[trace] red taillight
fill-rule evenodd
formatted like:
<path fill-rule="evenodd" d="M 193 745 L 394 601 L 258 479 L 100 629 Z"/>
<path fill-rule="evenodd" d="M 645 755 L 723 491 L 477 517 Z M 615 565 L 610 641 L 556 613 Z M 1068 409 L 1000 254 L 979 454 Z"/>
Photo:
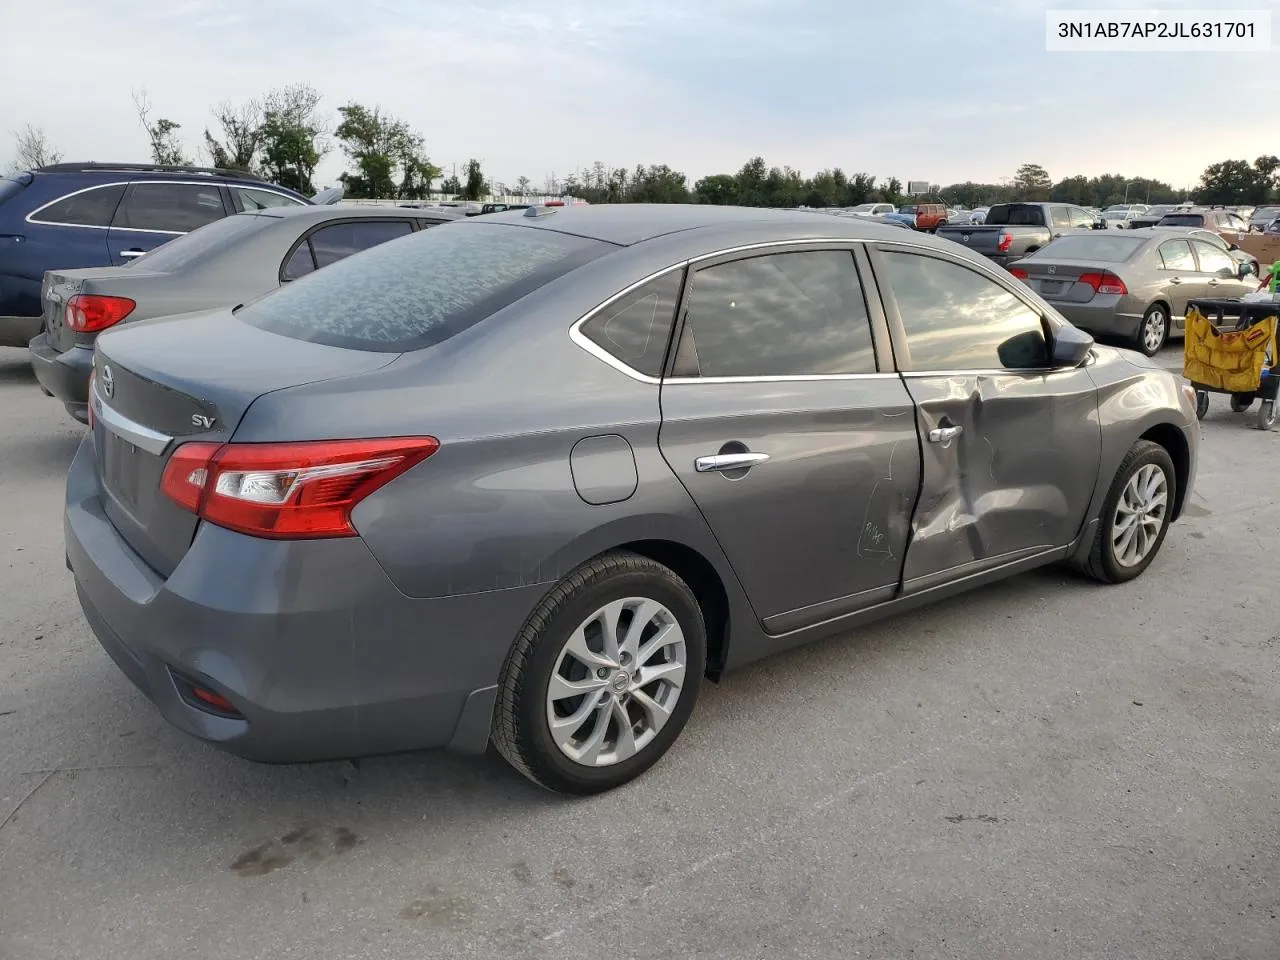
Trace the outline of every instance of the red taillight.
<path fill-rule="evenodd" d="M 1008 231 L 1002 231 L 997 242 L 997 251 L 1001 253 L 1006 253 L 1011 248 L 1013 237 Z"/>
<path fill-rule="evenodd" d="M 1077 281 L 1090 285 L 1096 293 L 1107 295 L 1127 295 L 1127 289 L 1122 280 L 1111 272 L 1103 272 L 1090 272 L 1081 274 Z"/>
<path fill-rule="evenodd" d="M 67 301 L 64 310 L 64 322 L 69 329 L 77 333 L 87 333 L 98 332 L 119 322 L 129 315 L 137 304 L 130 298 L 87 294 L 76 294 Z"/>
<path fill-rule="evenodd" d="M 194 697 L 220 711 L 231 714 L 238 713 L 233 704 L 226 698 L 214 692 L 198 686 L 191 686 L 191 692 Z"/>
<path fill-rule="evenodd" d="M 439 442 L 432 436 L 359 440 L 231 444 L 189 443 L 178 447 L 165 466 L 160 489 L 172 501 L 209 522 L 250 535 L 276 539 L 343 537 L 356 535 L 349 514 L 361 500 L 439 449 Z"/>
<path fill-rule="evenodd" d="M 1017 267 L 1012 267 L 1009 271 L 1013 277 L 1021 281 L 1026 281 L 1028 278 L 1028 272 L 1024 269 Z"/>

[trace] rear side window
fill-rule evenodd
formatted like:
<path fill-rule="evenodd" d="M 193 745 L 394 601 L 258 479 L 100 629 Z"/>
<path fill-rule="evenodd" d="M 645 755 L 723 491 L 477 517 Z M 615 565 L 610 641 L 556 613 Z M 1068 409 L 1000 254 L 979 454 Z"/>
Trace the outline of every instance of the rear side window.
<path fill-rule="evenodd" d="M 1202 214 L 1170 214 L 1161 218 L 1158 225 L 1165 226 L 1183 226 L 1200 227 L 1205 225 L 1205 216 Z"/>
<path fill-rule="evenodd" d="M 407 220 L 395 221 L 356 221 L 344 222 L 321 228 L 311 235 L 310 239 L 317 270 L 361 251 L 393 239 L 409 235 L 413 228 Z"/>
<path fill-rule="evenodd" d="M 581 327 L 581 333 L 604 351 L 641 374 L 656 378 L 661 375 L 672 324 L 680 294 L 682 271 L 673 270 L 616 301 L 596 314 Z"/>
<path fill-rule="evenodd" d="M 816 251 L 759 256 L 704 268 L 694 274 L 674 370 L 675 376 L 724 377 L 804 376 L 871 373 L 877 370 L 865 301 L 850 251 Z"/>
<path fill-rule="evenodd" d="M 126 189 L 123 183 L 84 190 L 62 198 L 34 212 L 31 216 L 32 222 L 85 226 L 108 227 Z"/>
<path fill-rule="evenodd" d="M 303 205 L 298 200 L 272 191 L 249 188 L 231 187 L 231 191 L 239 209 L 247 212 L 256 210 Z"/>
<path fill-rule="evenodd" d="M 132 184 L 111 225 L 117 228 L 147 230 L 177 233 L 187 233 L 227 215 L 218 185 L 139 182 Z"/>
<path fill-rule="evenodd" d="M 237 311 L 237 318 L 253 326 L 291 338 L 353 349 L 399 352 L 424 348 L 450 338 L 569 271 L 616 248 L 613 244 L 529 227 L 464 221 L 422 231 L 399 243 L 382 244 L 286 286 Z"/>
<path fill-rule="evenodd" d="M 1175 271 L 1196 271 L 1196 264 L 1189 243 L 1185 240 L 1172 240 L 1161 244 L 1158 251 L 1164 269 Z"/>
<path fill-rule="evenodd" d="M 274 218 L 245 214 L 241 214 L 217 220 L 185 235 L 170 240 L 141 257 L 133 260 L 129 266 L 144 265 L 138 269 L 171 272 L 216 255 L 241 242 L 248 236 L 278 221 Z"/>

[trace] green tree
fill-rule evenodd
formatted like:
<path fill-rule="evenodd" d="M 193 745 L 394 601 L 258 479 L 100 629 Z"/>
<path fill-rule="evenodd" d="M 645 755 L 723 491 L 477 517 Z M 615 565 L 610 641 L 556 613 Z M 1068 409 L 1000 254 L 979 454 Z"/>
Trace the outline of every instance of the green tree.
<path fill-rule="evenodd" d="M 1049 199 L 1053 183 L 1045 169 L 1038 164 L 1024 163 L 1016 171 L 1014 177 L 1014 186 L 1018 192 L 1018 199 L 1032 201 L 1045 201 Z"/>
<path fill-rule="evenodd" d="M 1210 165 L 1203 173 L 1195 193 L 1196 202 L 1208 204 L 1259 204 L 1271 199 L 1276 193 L 1278 185 L 1276 174 L 1280 166 L 1280 160 L 1273 156 L 1259 157 L 1252 165 L 1246 160 L 1228 160 Z"/>
<path fill-rule="evenodd" d="M 856 206 L 863 203 L 870 202 L 876 188 L 876 177 L 861 172 L 855 174 L 849 182 L 845 200 L 846 205 Z"/>
<path fill-rule="evenodd" d="M 628 198 L 629 202 L 644 203 L 688 203 L 690 199 L 686 175 L 674 170 L 665 164 L 647 166 L 638 165 L 632 174 Z"/>
<path fill-rule="evenodd" d="M 321 95 L 308 84 L 295 84 L 271 91 L 264 99 L 261 150 L 261 173 L 273 182 L 306 194 L 314 193 L 313 177 L 316 168 L 329 148 L 323 140 L 327 125 L 317 112 Z"/>
<path fill-rule="evenodd" d="M 344 173 L 343 178 L 349 196 L 409 199 L 423 199 L 429 192 L 431 184 L 443 172 L 425 156 L 422 137 L 410 129 L 407 123 L 383 113 L 379 107 L 368 108 L 355 102 L 339 108 L 342 120 L 334 132 L 348 158 L 354 161 L 359 171 L 357 175 Z M 394 180 L 398 173 L 399 183 Z"/>
<path fill-rule="evenodd" d="M 456 175 L 452 175 L 442 181 L 440 187 L 441 192 L 446 195 L 451 197 L 455 197 L 462 193 L 462 186 L 459 179 Z"/>
<path fill-rule="evenodd" d="M 885 183 L 880 192 L 880 199 L 884 202 L 890 203 L 896 206 L 902 203 L 903 198 L 902 187 L 902 183 L 897 177 L 890 177 Z"/>
<path fill-rule="evenodd" d="M 148 136 L 153 160 L 155 164 L 181 166 L 190 164 L 177 132 L 182 125 L 163 116 L 151 122 L 152 104 L 145 90 L 134 92 L 133 99 L 140 122 Z"/>
<path fill-rule="evenodd" d="M 263 134 L 263 120 L 261 104 L 254 99 L 240 104 L 225 101 L 213 108 L 212 112 L 219 129 L 219 136 L 214 136 L 206 126 L 204 133 L 205 146 L 215 167 L 247 171 L 252 169 L 262 144 Z"/>
<path fill-rule="evenodd" d="M 732 205 L 738 203 L 738 181 L 736 177 L 730 174 L 716 174 L 699 179 L 694 185 L 694 201 L 698 203 L 721 205 Z"/>
<path fill-rule="evenodd" d="M 461 194 L 464 199 L 474 201 L 479 200 L 488 193 L 489 187 L 482 173 L 480 161 L 473 158 L 468 160 L 464 168 L 466 179 L 462 186 Z"/>

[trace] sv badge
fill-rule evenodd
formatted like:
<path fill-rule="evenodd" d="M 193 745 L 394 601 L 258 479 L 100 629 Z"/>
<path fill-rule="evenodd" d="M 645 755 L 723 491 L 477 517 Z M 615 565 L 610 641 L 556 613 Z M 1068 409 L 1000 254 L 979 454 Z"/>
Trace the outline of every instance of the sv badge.
<path fill-rule="evenodd" d="M 191 419 L 192 425 L 207 430 L 212 428 L 217 419 L 199 414 L 192 414 Z"/>

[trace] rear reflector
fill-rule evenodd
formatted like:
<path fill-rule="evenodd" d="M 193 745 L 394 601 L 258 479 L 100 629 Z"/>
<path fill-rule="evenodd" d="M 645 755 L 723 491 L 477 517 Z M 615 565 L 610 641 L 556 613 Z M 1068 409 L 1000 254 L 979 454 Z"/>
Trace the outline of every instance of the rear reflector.
<path fill-rule="evenodd" d="M 136 306 L 135 301 L 129 298 L 98 295 L 75 294 L 67 302 L 64 309 L 64 322 L 68 328 L 77 333 L 91 333 L 100 331 L 119 322 L 128 316 Z"/>
<path fill-rule="evenodd" d="M 194 443 L 180 445 L 167 462 L 161 480 L 161 491 L 176 504 L 211 523 L 254 536 L 275 539 L 299 539 L 355 536 L 350 513 L 361 500 L 440 449 L 434 437 L 410 437 L 269 444 L 265 443 L 226 444 Z"/>
<path fill-rule="evenodd" d="M 1102 272 L 1092 272 L 1081 274 L 1077 281 L 1087 284 L 1093 288 L 1095 293 L 1107 295 L 1127 295 L 1127 288 L 1121 279 L 1113 273 L 1104 271 Z"/>

